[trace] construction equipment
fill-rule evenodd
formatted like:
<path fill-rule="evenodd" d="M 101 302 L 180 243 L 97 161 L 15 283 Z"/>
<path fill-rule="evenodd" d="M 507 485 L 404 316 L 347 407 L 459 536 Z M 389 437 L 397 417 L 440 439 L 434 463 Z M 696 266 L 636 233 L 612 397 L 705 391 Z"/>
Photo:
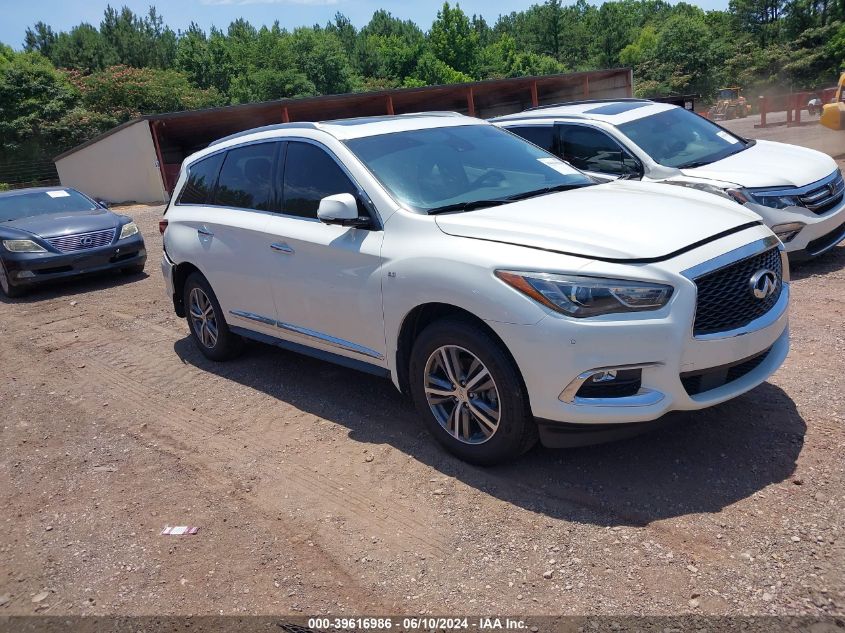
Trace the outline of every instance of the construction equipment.
<path fill-rule="evenodd" d="M 833 130 L 845 130 L 845 69 L 840 76 L 837 88 L 833 98 L 831 102 L 823 105 L 823 110 L 820 119 L 821 124 Z"/>
<path fill-rule="evenodd" d="M 720 88 L 717 92 L 717 101 L 710 109 L 709 114 L 711 119 L 716 120 L 720 120 L 740 118 L 745 118 L 751 111 L 751 106 L 742 94 L 742 89 L 739 87 Z"/>

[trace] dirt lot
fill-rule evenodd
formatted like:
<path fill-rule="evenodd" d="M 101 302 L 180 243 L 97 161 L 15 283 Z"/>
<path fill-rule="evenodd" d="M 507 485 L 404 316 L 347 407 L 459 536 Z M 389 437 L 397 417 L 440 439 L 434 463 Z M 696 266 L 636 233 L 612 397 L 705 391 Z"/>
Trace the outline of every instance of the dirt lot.
<path fill-rule="evenodd" d="M 239 360 L 219 365 L 206 361 L 191 345 L 186 324 L 172 313 L 158 268 L 160 207 L 126 208 L 138 221 L 151 251 L 145 276 L 105 277 L 42 290 L 22 300 L 0 302 L 0 401 L 3 413 L 0 470 L 0 614 L 374 614 L 378 613 L 585 614 L 845 614 L 845 247 L 793 272 L 792 350 L 786 364 L 766 384 L 735 401 L 701 413 L 679 416 L 673 425 L 643 437 L 598 447 L 555 451 L 538 448 L 512 465 L 487 470 L 468 466 L 442 453 L 427 436 L 408 403 L 386 381 L 254 343 Z M 164 525 L 199 525 L 196 536 L 159 536 Z"/>

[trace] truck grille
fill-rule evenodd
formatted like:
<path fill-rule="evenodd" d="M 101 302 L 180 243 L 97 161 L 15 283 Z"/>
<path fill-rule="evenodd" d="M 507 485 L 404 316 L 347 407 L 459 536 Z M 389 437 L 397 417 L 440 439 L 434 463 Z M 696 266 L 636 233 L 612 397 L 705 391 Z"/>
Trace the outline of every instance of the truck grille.
<path fill-rule="evenodd" d="M 728 331 L 743 327 L 768 312 L 777 302 L 782 291 L 782 266 L 780 253 L 776 246 L 764 252 L 742 259 L 727 266 L 694 279 L 698 290 L 696 313 L 694 325 L 694 335 L 698 336 Z M 768 269 L 774 272 L 778 281 L 776 291 L 762 300 L 755 297 L 751 289 L 750 280 L 755 273 L 764 269 Z"/>
<path fill-rule="evenodd" d="M 48 242 L 59 251 L 65 253 L 91 249 L 108 245 L 112 243 L 115 237 L 116 229 L 112 228 L 107 230 L 63 236 L 54 238 L 47 239 Z"/>
<path fill-rule="evenodd" d="M 804 207 L 819 215 L 823 214 L 838 205 L 842 200 L 845 193 L 845 183 L 841 171 L 837 171 L 833 176 L 826 179 L 817 186 L 806 193 L 799 196 L 799 200 Z"/>

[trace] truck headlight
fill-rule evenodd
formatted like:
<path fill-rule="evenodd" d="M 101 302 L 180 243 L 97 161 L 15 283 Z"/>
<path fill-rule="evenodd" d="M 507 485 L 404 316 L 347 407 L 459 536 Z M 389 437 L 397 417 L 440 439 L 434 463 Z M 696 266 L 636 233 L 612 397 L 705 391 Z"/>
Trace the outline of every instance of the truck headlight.
<path fill-rule="evenodd" d="M 11 252 L 26 253 L 35 253 L 48 252 L 45 248 L 31 240 L 25 239 L 14 239 L 12 240 L 3 240 L 2 243 L 5 249 Z"/>
<path fill-rule="evenodd" d="M 137 226 L 134 222 L 130 221 L 129 223 L 123 225 L 118 239 L 124 239 L 130 237 L 140 232 Z"/>
<path fill-rule="evenodd" d="M 560 274 L 497 270 L 495 275 L 509 285 L 549 308 L 566 315 L 580 318 L 612 313 L 630 312 L 656 310 L 666 305 L 673 293 L 673 286 L 646 282 Z"/>

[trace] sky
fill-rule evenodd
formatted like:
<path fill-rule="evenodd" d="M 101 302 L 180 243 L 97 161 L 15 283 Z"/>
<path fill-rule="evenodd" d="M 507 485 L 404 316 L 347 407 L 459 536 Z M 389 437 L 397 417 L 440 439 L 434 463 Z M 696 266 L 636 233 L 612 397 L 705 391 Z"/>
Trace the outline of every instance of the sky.
<path fill-rule="evenodd" d="M 278 20 L 282 27 L 291 28 L 304 25 L 325 24 L 338 12 L 343 12 L 358 28 L 366 24 L 375 10 L 383 8 L 402 19 L 411 19 L 424 29 L 428 30 L 443 0 L 167 0 L 112 0 L 111 4 L 117 8 L 126 5 L 137 13 L 146 14 L 150 5 L 154 4 L 166 23 L 175 30 L 184 30 L 193 20 L 207 30 L 212 26 L 224 28 L 233 20 L 243 17 L 256 26 L 269 25 Z M 81 22 L 88 22 L 98 27 L 109 0 L 0 0 L 0 41 L 19 50 L 22 46 L 26 27 L 43 20 L 57 31 L 67 30 Z M 502 14 L 522 10 L 543 0 L 463 0 L 458 2 L 467 15 L 480 14 L 491 24 Z M 722 9 L 727 8 L 728 0 L 688 0 L 706 9 Z M 598 5 L 602 0 L 589 0 Z"/>

